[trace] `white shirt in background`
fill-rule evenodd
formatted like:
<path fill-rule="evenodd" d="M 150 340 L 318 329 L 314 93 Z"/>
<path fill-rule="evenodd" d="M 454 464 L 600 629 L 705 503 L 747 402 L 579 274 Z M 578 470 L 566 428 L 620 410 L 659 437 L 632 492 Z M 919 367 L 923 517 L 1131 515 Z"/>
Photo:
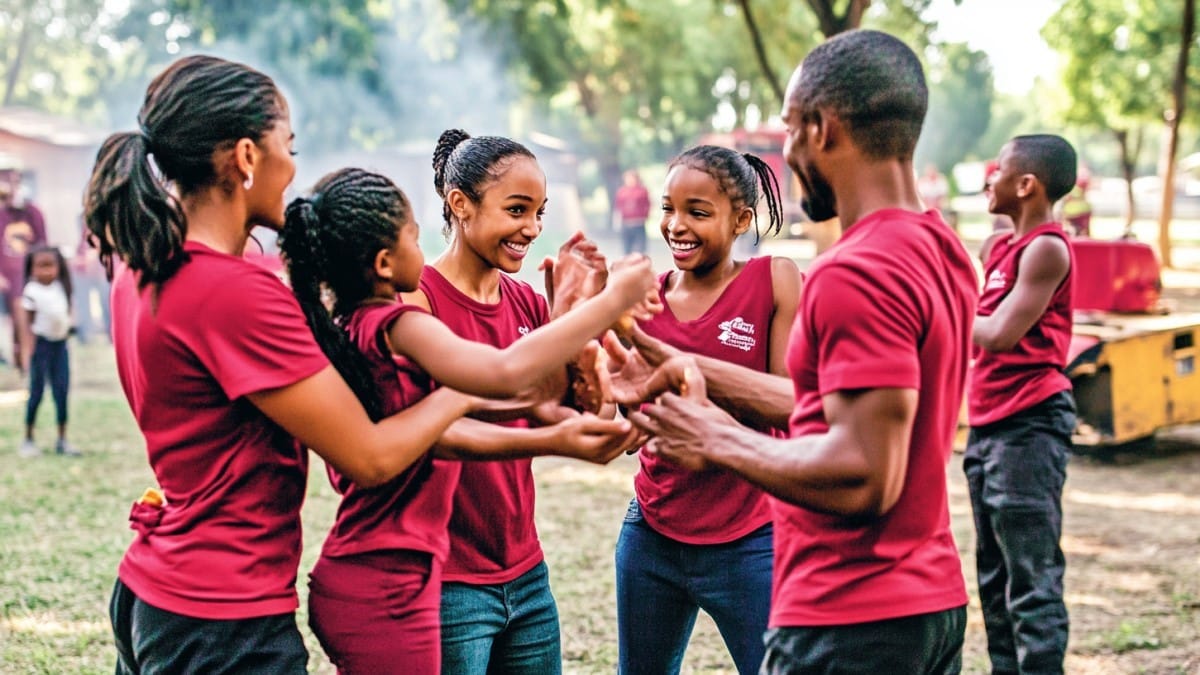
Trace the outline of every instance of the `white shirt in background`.
<path fill-rule="evenodd" d="M 32 280 L 25 285 L 22 296 L 22 306 L 27 310 L 35 312 L 31 328 L 34 335 L 50 340 L 62 340 L 68 337 L 71 326 L 70 306 L 64 289 L 61 283 L 56 280 L 47 285 Z"/>

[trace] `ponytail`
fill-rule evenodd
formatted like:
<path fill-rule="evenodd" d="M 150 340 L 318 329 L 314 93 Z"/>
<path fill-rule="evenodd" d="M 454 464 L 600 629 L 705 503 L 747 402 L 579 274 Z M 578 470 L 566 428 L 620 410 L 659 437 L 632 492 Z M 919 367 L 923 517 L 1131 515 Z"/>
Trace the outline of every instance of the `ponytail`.
<path fill-rule="evenodd" d="M 767 233 L 778 235 L 783 226 L 782 205 L 780 196 L 781 192 L 777 178 L 771 167 L 759 157 L 750 153 L 743 153 L 743 157 L 755 173 L 762 188 L 768 210 L 768 224 Z M 757 216 L 756 218 L 756 245 L 762 236 L 762 231 L 757 226 Z"/>
<path fill-rule="evenodd" d="M 288 269 L 292 288 L 318 344 L 362 404 L 373 421 L 383 418 L 385 411 L 369 361 L 337 321 L 344 321 L 373 291 L 374 283 L 370 268 L 378 251 L 395 246 L 397 226 L 411 219 L 411 205 L 404 193 L 386 177 L 358 169 L 341 169 L 322 178 L 313 189 L 313 197 L 295 199 L 288 205 L 278 242 Z M 326 304 L 326 293 L 333 296 L 332 314 Z"/>
<path fill-rule="evenodd" d="M 129 267 L 140 273 L 139 285 L 160 284 L 169 279 L 185 260 L 183 245 L 186 234 L 186 222 L 178 201 L 165 188 L 150 166 L 149 139 L 141 132 L 122 132 L 110 136 L 101 146 L 85 195 L 84 203 L 85 223 L 110 280 L 112 276 L 112 257 L 116 252 Z"/>

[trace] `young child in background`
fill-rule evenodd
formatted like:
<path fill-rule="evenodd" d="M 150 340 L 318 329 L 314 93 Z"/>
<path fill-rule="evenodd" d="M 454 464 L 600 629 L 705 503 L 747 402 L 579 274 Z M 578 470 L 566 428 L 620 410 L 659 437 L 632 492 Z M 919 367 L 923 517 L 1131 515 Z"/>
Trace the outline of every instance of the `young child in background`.
<path fill-rule="evenodd" d="M 46 384 L 50 385 L 55 405 L 58 434 L 55 449 L 57 454 L 77 457 L 80 453 L 66 439 L 70 371 L 67 341 L 71 328 L 71 276 L 61 252 L 55 247 L 41 246 L 27 254 L 25 265 L 25 283 L 21 298 L 21 306 L 28 315 L 26 334 L 21 341 L 22 366 L 29 374 L 30 391 L 25 418 L 26 432 L 18 453 L 24 457 L 36 456 L 41 452 L 34 440 L 34 427 Z"/>
<path fill-rule="evenodd" d="M 642 452 L 635 490 L 615 549 L 620 672 L 626 675 L 678 673 L 699 608 L 713 617 L 740 673 L 755 673 L 763 658 L 771 591 L 773 549 L 770 507 L 766 493 L 734 474 L 718 470 L 695 472 Z M 688 149 L 670 163 L 662 198 L 661 230 L 678 270 L 665 272 L 658 279 L 663 312 L 639 326 L 645 333 L 682 350 L 782 376 L 787 374 L 784 360 L 789 332 L 798 303 L 801 280 L 796 264 L 788 258 L 757 257 L 744 262 L 733 259 L 734 241 L 757 223 L 756 209 L 765 196 L 772 231 L 782 227 L 778 182 L 770 168 L 756 156 L 709 145 Z M 766 431 L 769 425 L 743 420 Z"/>
<path fill-rule="evenodd" d="M 1060 546 L 1062 523 L 1061 499 L 1076 413 L 1070 380 L 1063 373 L 1072 336 L 1073 281 L 1071 248 L 1062 224 L 1054 221 L 1053 206 L 1076 185 L 1076 153 L 1062 137 L 1042 134 L 1016 137 L 1004 146 L 988 183 L 989 212 L 1011 217 L 1016 230 L 994 242 L 987 252 L 985 282 L 973 331 L 976 348 L 968 395 L 970 432 L 963 460 L 976 527 L 976 560 L 980 597 L 993 673 L 1062 673 L 1068 635 L 1068 617 L 1063 598 L 1064 556 Z"/>
<path fill-rule="evenodd" d="M 416 291 L 425 264 L 408 197 L 386 177 L 357 169 L 343 169 L 321 179 L 310 198 L 291 203 L 280 240 L 294 291 L 321 346 L 375 418 L 391 414 L 419 402 L 436 384 L 485 397 L 519 396 L 538 389 L 556 374 L 591 340 L 641 300 L 654 286 L 647 259 L 613 271 L 603 292 L 578 304 L 572 311 L 502 349 L 461 338 L 423 308 L 397 301 L 397 293 Z M 439 620 L 442 565 L 450 547 L 446 532 L 461 462 L 432 462 L 433 453 L 425 452 L 407 470 L 383 486 L 363 489 L 330 467 L 330 479 L 343 498 L 334 525 L 310 578 L 310 624 L 339 672 L 438 673 L 440 666 Z M 536 429 L 511 429 L 462 419 L 444 434 L 438 456 L 483 458 L 558 454 L 605 463 L 636 441 L 627 422 L 601 419 L 591 414 L 571 416 L 555 425 Z M 332 316 L 322 301 L 322 287 L 332 293 Z M 485 445 L 470 442 L 481 433 L 491 437 Z M 563 394 L 561 386 L 550 394 L 556 402 Z"/>

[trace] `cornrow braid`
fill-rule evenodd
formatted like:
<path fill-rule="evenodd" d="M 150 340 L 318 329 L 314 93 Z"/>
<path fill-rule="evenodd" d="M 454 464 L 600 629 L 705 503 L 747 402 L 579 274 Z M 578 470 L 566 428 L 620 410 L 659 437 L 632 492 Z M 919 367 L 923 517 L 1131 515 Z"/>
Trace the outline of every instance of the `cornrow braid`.
<path fill-rule="evenodd" d="M 740 154 L 728 148 L 711 145 L 701 145 L 686 150 L 669 163 L 668 170 L 677 166 L 683 166 L 704 172 L 715 180 L 721 192 L 729 197 L 735 210 L 748 206 L 754 213 L 756 240 L 763 234 L 759 226 L 757 209 L 760 199 L 765 197 L 768 210 L 768 233 L 778 233 L 783 226 L 782 207 L 779 184 L 774 172 L 761 158 L 749 153 Z"/>
<path fill-rule="evenodd" d="M 373 292 L 375 280 L 372 272 L 377 252 L 396 245 L 398 226 L 410 219 L 411 205 L 404 193 L 385 176 L 348 167 L 327 175 L 314 186 L 311 197 L 295 199 L 287 208 L 279 244 L 287 265 L 293 291 L 322 350 L 353 390 L 373 420 L 382 419 L 384 411 L 369 363 L 335 319 L 344 320 Z M 324 289 L 333 296 L 332 314 L 323 301 Z"/>

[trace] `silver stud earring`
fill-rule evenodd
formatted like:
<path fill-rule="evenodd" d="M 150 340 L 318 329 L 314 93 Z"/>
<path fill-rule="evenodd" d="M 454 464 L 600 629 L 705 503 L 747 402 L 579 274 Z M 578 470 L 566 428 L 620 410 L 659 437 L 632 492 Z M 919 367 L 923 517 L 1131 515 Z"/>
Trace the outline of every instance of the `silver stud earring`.
<path fill-rule="evenodd" d="M 253 175 L 249 174 L 243 184 L 244 189 L 248 191 L 252 188 L 253 184 Z"/>

